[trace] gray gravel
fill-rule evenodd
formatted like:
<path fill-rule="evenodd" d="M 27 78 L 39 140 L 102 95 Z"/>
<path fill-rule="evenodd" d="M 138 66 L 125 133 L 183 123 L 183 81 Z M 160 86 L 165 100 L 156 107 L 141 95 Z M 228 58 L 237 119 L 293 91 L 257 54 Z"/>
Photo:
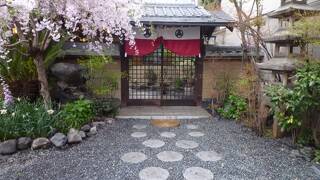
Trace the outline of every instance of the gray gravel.
<path fill-rule="evenodd" d="M 138 130 L 131 127 L 136 124 L 148 124 L 147 120 L 122 120 L 116 122 L 101 129 L 97 135 L 89 138 L 78 145 L 74 145 L 65 149 L 59 149 L 53 148 L 48 150 L 32 151 L 26 151 L 20 152 L 12 156 L 0 156 L 0 180 L 21 179 L 39 180 L 56 179 L 76 180 L 83 179 L 124 180 L 135 180 L 139 179 L 139 172 L 146 167 L 160 167 L 169 171 L 170 175 L 169 180 L 176 180 L 183 179 L 183 173 L 185 169 L 192 167 L 201 167 L 210 170 L 216 179 L 320 179 L 314 171 L 311 164 L 302 159 L 298 159 L 290 157 L 291 147 L 288 139 L 275 140 L 258 137 L 248 129 L 232 121 L 216 120 L 200 120 L 192 121 L 190 120 L 182 121 L 182 126 L 174 129 L 156 128 L 149 125 L 146 129 Z M 147 155 L 148 159 L 141 163 L 137 164 L 129 164 L 121 161 L 120 157 L 124 154 L 129 152 L 141 152 Z M 163 151 L 176 151 L 180 153 L 184 156 L 182 161 L 172 162 L 163 162 L 157 159 L 157 154 Z M 222 160 L 215 162 L 205 162 L 200 160 L 196 155 L 199 151 L 209 151 L 212 149 L 223 156 Z M 192 140 L 200 144 L 196 149 L 183 149 L 175 146 L 176 140 Z M 166 143 L 163 147 L 153 149 L 143 146 L 142 142 L 148 139 L 160 139 Z M 202 132 L 206 135 L 202 137 L 192 137 L 187 134 L 194 130 L 187 129 L 185 125 L 190 123 L 200 126 L 196 131 Z M 177 136 L 173 138 L 165 138 L 160 136 L 160 133 L 165 131 L 174 132 Z M 146 132 L 148 137 L 136 138 L 131 137 L 132 133 L 137 131 Z"/>

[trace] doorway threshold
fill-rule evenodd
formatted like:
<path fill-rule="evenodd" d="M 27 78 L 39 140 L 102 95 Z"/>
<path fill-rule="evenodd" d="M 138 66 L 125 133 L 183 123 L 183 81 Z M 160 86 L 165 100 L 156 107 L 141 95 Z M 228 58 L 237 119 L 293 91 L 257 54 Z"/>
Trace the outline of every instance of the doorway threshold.
<path fill-rule="evenodd" d="M 206 119 L 211 118 L 211 116 L 206 110 L 199 106 L 127 106 L 129 107 L 125 107 L 121 108 L 119 114 L 115 117 L 118 119 L 146 119 L 150 120 L 159 119 L 175 119 L 179 120 L 200 119 Z"/>

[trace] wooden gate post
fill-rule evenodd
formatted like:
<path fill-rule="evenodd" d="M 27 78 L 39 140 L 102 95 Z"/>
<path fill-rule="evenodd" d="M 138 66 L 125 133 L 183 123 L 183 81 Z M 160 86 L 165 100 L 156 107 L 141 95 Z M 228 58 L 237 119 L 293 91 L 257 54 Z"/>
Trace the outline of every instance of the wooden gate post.
<path fill-rule="evenodd" d="M 122 42 L 119 48 L 120 48 L 120 52 L 121 70 L 121 106 L 126 106 L 128 105 L 129 93 L 129 73 L 129 64 L 128 59 L 129 58 L 125 57 L 125 48 L 124 41 L 122 41 Z"/>

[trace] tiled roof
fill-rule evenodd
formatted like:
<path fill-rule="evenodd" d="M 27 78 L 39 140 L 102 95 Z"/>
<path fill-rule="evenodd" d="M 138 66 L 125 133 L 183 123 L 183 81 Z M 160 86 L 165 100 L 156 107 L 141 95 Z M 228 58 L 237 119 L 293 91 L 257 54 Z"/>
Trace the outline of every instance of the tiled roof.
<path fill-rule="evenodd" d="M 299 11 L 319 11 L 319 8 L 306 4 L 299 4 L 293 3 L 289 3 L 283 6 L 282 6 L 270 13 L 269 14 L 270 17 L 275 17 L 273 18 L 281 17 L 283 15 L 288 14 L 292 12 Z"/>
<path fill-rule="evenodd" d="M 144 4 L 144 14 L 141 19 L 141 22 L 148 24 L 153 24 L 174 25 L 223 25 L 234 22 L 232 18 L 221 10 L 210 12 L 199 6 L 192 4 Z"/>
<path fill-rule="evenodd" d="M 148 4 L 146 5 L 145 6 L 145 13 L 144 15 L 148 17 L 210 17 L 210 13 L 203 9 L 203 8 L 195 6 L 196 5 L 182 5 L 158 4 Z"/>
<path fill-rule="evenodd" d="M 320 9 L 320 0 L 313 0 L 315 1 L 310 1 L 308 4 L 313 7 Z"/>

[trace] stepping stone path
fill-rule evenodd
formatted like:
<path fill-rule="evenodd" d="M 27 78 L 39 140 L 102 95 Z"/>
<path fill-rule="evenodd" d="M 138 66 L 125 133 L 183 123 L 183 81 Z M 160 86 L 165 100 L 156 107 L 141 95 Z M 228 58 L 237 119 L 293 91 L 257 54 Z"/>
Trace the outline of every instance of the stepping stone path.
<path fill-rule="evenodd" d="M 193 137 L 201 137 L 205 135 L 204 133 L 200 132 L 190 132 L 189 135 Z"/>
<path fill-rule="evenodd" d="M 165 145 L 165 142 L 160 140 L 154 139 L 149 139 L 151 140 L 147 140 L 142 143 L 144 145 L 147 147 L 154 148 L 159 148 Z"/>
<path fill-rule="evenodd" d="M 148 135 L 144 132 L 135 132 L 130 135 L 135 138 L 140 138 L 145 137 Z"/>
<path fill-rule="evenodd" d="M 184 149 L 193 149 L 199 146 L 200 145 L 196 142 L 187 140 L 181 140 L 176 142 L 176 146 Z"/>
<path fill-rule="evenodd" d="M 218 161 L 222 159 L 222 156 L 214 151 L 203 151 L 198 153 L 195 155 L 203 161 Z"/>
<path fill-rule="evenodd" d="M 184 158 L 183 151 L 180 150 L 186 149 L 192 151 L 199 146 L 198 142 L 189 140 L 179 140 L 173 139 L 177 136 L 175 132 L 161 132 L 158 139 L 149 139 L 140 143 L 145 146 L 153 149 L 158 148 L 165 146 L 167 141 L 169 143 L 173 141 L 175 144 L 171 150 L 163 151 L 156 154 L 156 158 L 165 163 L 172 163 L 171 166 L 174 166 L 176 162 L 183 161 Z M 168 178 L 172 179 L 176 178 L 170 176 L 169 171 L 160 167 L 146 167 L 140 170 L 139 175 L 140 180 L 167 180 Z M 210 170 L 199 167 L 190 167 L 179 173 L 187 180 L 211 180 L 214 178 L 213 174 Z M 201 161 L 211 163 L 221 160 L 223 156 L 212 150 L 206 151 L 204 148 L 203 151 L 193 152 L 195 159 L 199 160 L 194 163 L 199 164 L 198 162 Z M 122 155 L 121 160 L 126 163 L 133 164 L 142 163 L 148 159 L 147 155 L 143 153 L 139 152 L 130 152 Z M 203 132 L 197 131 L 191 131 L 198 129 L 198 125 L 190 124 L 185 125 L 188 136 L 200 138 L 206 135 Z M 145 132 L 132 132 L 131 138 L 139 138 L 148 137 L 148 134 Z M 139 130 L 146 129 L 148 126 L 145 124 L 136 124 L 131 128 Z M 153 161 L 155 157 L 150 157 L 148 158 Z M 149 149 L 148 151 L 150 152 L 154 151 Z M 143 146 L 140 148 L 144 149 Z M 161 163 L 156 166 L 161 165 Z"/>
<path fill-rule="evenodd" d="M 168 162 L 181 161 L 183 159 L 183 155 L 180 153 L 172 151 L 165 151 L 163 152 L 162 152 L 158 154 L 157 155 L 158 159 L 162 160 L 160 161 Z"/>
<path fill-rule="evenodd" d="M 188 129 L 193 130 L 198 129 L 198 126 L 196 125 L 191 124 L 187 124 L 186 127 Z"/>
<path fill-rule="evenodd" d="M 158 167 L 149 167 L 147 168 L 146 168 L 140 171 L 139 176 L 141 180 L 164 180 L 168 179 L 169 175 L 169 174 L 168 170 Z"/>
<path fill-rule="evenodd" d="M 192 167 L 187 169 L 186 169 L 184 173 L 183 174 L 184 178 L 187 180 L 212 180 L 213 178 L 213 174 L 210 170 L 199 167 Z"/>
<path fill-rule="evenodd" d="M 159 135 L 162 137 L 168 138 L 172 138 L 176 137 L 176 134 L 172 132 L 163 132 Z"/>
<path fill-rule="evenodd" d="M 145 154 L 138 152 L 132 152 L 124 154 L 121 158 L 122 161 L 129 163 L 139 163 L 144 161 L 148 158 L 147 157 Z"/>
<path fill-rule="evenodd" d="M 132 127 L 139 130 L 144 129 L 148 126 L 147 125 L 141 124 L 137 124 Z"/>

